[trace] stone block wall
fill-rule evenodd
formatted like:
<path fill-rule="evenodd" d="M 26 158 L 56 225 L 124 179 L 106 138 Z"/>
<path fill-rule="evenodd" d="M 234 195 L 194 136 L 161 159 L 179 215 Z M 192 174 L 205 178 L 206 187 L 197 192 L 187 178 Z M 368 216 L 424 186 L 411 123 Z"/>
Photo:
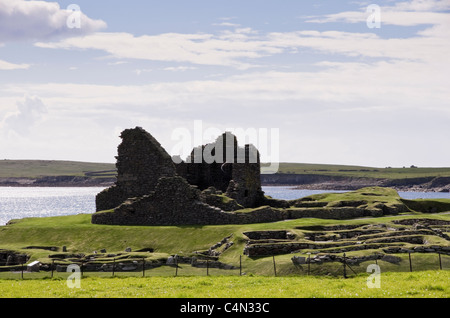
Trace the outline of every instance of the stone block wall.
<path fill-rule="evenodd" d="M 233 134 L 226 132 L 218 137 L 215 142 L 205 145 L 193 149 L 190 156 L 187 161 L 177 165 L 177 170 L 178 174 L 184 177 L 190 184 L 195 185 L 200 189 L 203 190 L 211 186 L 221 191 L 241 205 L 245 207 L 256 207 L 262 205 L 264 200 L 264 192 L 262 191 L 260 177 L 260 163 L 258 150 L 253 145 L 238 146 L 237 139 Z M 205 155 L 213 159 L 213 163 L 205 159 Z"/>
<path fill-rule="evenodd" d="M 232 212 L 228 212 L 216 207 L 209 205 L 201 200 L 201 192 L 195 187 L 191 185 L 182 177 L 177 176 L 175 177 L 161 177 L 155 189 L 152 193 L 136 198 L 131 198 L 127 200 L 112 211 L 98 212 L 92 215 L 92 223 L 96 224 L 123 225 L 203 225 L 226 224 L 240 224 L 270 222 L 284 219 L 288 215 L 284 212 L 267 206 L 248 213 Z"/>
<path fill-rule="evenodd" d="M 159 178 L 166 176 L 176 176 L 176 169 L 171 157 L 161 146 L 158 141 L 141 127 L 135 127 L 137 128 L 124 130 L 121 134 L 122 141 L 118 148 L 118 153 L 116 165 L 117 169 L 117 180 L 115 185 L 98 194 L 96 198 L 96 210 L 98 211 L 111 209 L 116 207 L 129 198 L 142 196 L 148 194 L 154 190 Z"/>
<path fill-rule="evenodd" d="M 92 218 L 92 222 L 96 224 L 149 225 L 164 225 L 207 224 L 222 224 L 233 223 L 234 213 L 226 212 L 216 207 L 211 206 L 205 203 L 200 200 L 200 191 L 194 187 L 188 184 L 184 178 L 178 176 L 174 177 L 164 177 L 160 178 L 154 192 L 138 198 L 127 200 L 111 212 L 102 212 L 93 214 Z"/>
<path fill-rule="evenodd" d="M 387 211 L 383 206 L 370 209 L 357 207 L 290 207 L 294 202 L 266 198 L 261 188 L 259 151 L 251 145 L 239 147 L 235 136 L 227 132 L 218 137 L 215 142 L 197 147 L 192 151 L 190 161 L 175 164 L 172 158 L 163 148 L 156 139 L 140 127 L 125 130 L 121 133 L 122 143 L 118 146 L 117 167 L 117 180 L 114 185 L 98 194 L 96 198 L 97 213 L 92 214 L 92 223 L 98 224 L 131 225 L 185 225 L 240 224 L 269 222 L 306 217 L 346 219 L 364 216 L 379 216 L 400 211 Z M 250 210 L 239 211 L 243 208 L 251 208 Z M 398 210 L 398 207 L 392 207 L 393 210 Z"/>

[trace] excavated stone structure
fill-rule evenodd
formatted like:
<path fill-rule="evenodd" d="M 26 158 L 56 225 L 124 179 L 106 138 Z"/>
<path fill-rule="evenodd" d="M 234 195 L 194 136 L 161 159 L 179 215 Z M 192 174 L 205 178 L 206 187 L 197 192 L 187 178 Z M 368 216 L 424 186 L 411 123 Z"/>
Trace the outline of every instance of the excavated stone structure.
<path fill-rule="evenodd" d="M 256 207 L 264 203 L 264 194 L 261 188 L 260 173 L 260 163 L 258 150 L 253 145 L 238 146 L 237 139 L 233 134 L 226 132 L 217 138 L 215 142 L 194 149 L 187 160 L 177 165 L 177 170 L 178 174 L 184 177 L 190 184 L 195 185 L 201 190 L 212 187 L 225 193 L 225 195 L 231 198 L 244 207 Z"/>
<path fill-rule="evenodd" d="M 96 198 L 96 212 L 92 216 L 92 223 L 99 224 L 134 225 L 172 225 L 195 224 L 218 224 L 264 222 L 282 219 L 278 212 L 271 209 L 263 209 L 255 214 L 244 214 L 231 212 L 244 207 L 257 207 L 266 203 L 264 193 L 261 189 L 259 153 L 252 145 L 238 146 L 236 137 L 230 133 L 225 133 L 217 138 L 215 142 L 194 149 L 186 162 L 175 164 L 170 156 L 150 134 L 140 127 L 126 129 L 121 133 L 122 143 L 118 146 L 117 167 L 117 181 L 113 186 L 99 193 Z"/>
<path fill-rule="evenodd" d="M 126 129 L 121 134 L 122 142 L 118 147 L 118 156 L 116 156 L 117 180 L 114 185 L 98 194 L 96 198 L 96 211 L 108 210 L 118 206 L 129 198 L 142 196 L 148 194 L 154 190 L 159 178 L 166 176 L 175 176 L 176 169 L 171 157 L 161 146 L 158 141 L 141 127 L 137 127 L 134 129 Z"/>

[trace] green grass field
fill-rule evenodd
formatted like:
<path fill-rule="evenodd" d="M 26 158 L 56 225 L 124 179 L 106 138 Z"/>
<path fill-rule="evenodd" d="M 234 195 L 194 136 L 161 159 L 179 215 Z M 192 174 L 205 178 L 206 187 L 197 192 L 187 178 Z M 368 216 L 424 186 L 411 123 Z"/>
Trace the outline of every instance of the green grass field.
<path fill-rule="evenodd" d="M 66 277 L 60 277 L 49 279 L 18 279 L 0 280 L 1 297 L 15 298 L 19 297 L 48 298 L 58 297 L 103 298 L 125 298 L 129 297 L 138 298 L 142 297 L 159 298 L 373 298 L 448 298 L 450 294 L 450 271 L 425 271 L 409 273 L 380 273 L 380 288 L 369 288 L 367 282 L 369 275 L 360 275 L 350 279 L 313 276 L 291 277 L 263 277 L 257 276 L 247 277 L 227 276 L 203 277 L 195 276 L 173 277 L 117 277 L 111 278 L 85 277 L 80 280 L 80 288 L 75 287 L 71 288 L 67 283 Z"/>
<path fill-rule="evenodd" d="M 134 260 L 139 262 L 144 258 L 146 262 L 156 262 L 167 259 L 170 255 L 189 256 L 197 255 L 195 251 L 204 251 L 217 242 L 230 235 L 234 244 L 219 256 L 219 261 L 235 266 L 234 270 L 208 269 L 211 276 L 239 276 L 239 265 L 247 275 L 274 276 L 273 257 L 249 257 L 242 254 L 247 242 L 244 232 L 249 231 L 274 230 L 288 230 L 296 235 L 299 242 L 304 241 L 303 237 L 307 235 L 309 227 L 325 227 L 339 224 L 349 226 L 388 224 L 388 226 L 398 226 L 391 221 L 420 217 L 438 220 L 450 220 L 450 215 L 446 213 L 424 215 L 420 214 L 359 219 L 342 221 L 308 218 L 269 223 L 238 225 L 194 226 L 116 226 L 90 224 L 90 214 L 41 218 L 28 218 L 15 221 L 11 225 L 0 227 L 0 249 L 11 250 L 30 255 L 29 262 L 36 260 L 46 263 L 51 263 L 50 256 L 60 254 L 62 246 L 66 246 L 69 254 L 82 253 L 87 260 L 90 256 L 98 258 L 98 262 L 111 263 L 113 259 L 105 254 L 114 253 L 117 261 L 130 262 Z M 297 267 L 291 262 L 292 253 L 276 256 L 276 276 L 303 275 L 307 274 L 306 266 Z M 439 269 L 438 256 L 434 253 L 414 253 L 413 258 L 414 271 Z M 323 275 L 342 276 L 342 267 L 340 263 L 332 262 L 319 265 L 311 264 L 311 274 Z M 378 262 L 383 271 L 409 272 L 408 254 L 402 253 L 397 255 L 401 261 L 396 265 L 382 261 Z M 203 268 L 195 268 L 183 263 L 177 274 L 182 276 L 190 275 L 205 276 L 207 271 Z M 173 276 L 175 272 L 174 268 L 169 266 L 161 266 L 147 271 L 146 275 L 157 276 Z M 382 252 L 382 247 L 376 246 L 372 249 L 346 251 L 348 257 L 366 255 Z M 449 245 L 444 239 L 434 236 L 425 236 L 429 245 Z M 364 273 L 369 262 L 351 266 L 357 274 Z M 295 255 L 307 257 L 307 252 L 320 252 L 327 253 L 330 249 L 325 248 L 321 250 L 303 250 Z M 443 255 L 442 260 L 443 269 L 450 270 L 450 256 Z M 13 278 L 18 276 L 9 272 L 0 272 L 0 278 Z M 72 261 L 69 255 L 66 261 L 57 260 L 57 264 L 68 264 Z M 45 247 L 57 247 L 57 251 L 49 251 Z M 107 253 L 93 254 L 105 248 Z M 133 250 L 128 253 L 123 252 L 128 246 Z M 111 272 L 99 274 L 107 277 L 111 276 Z M 130 273 L 119 273 L 124 276 L 136 274 Z M 152 252 L 138 251 L 151 248 Z M 406 248 L 412 245 L 400 243 Z M 386 242 L 385 247 L 393 245 Z"/>
<path fill-rule="evenodd" d="M 115 164 L 105 163 L 78 162 L 72 161 L 44 160 L 0 160 L 0 177 L 11 177 L 34 178 L 42 176 L 85 176 L 86 173 L 100 171 L 115 170 Z"/>
<path fill-rule="evenodd" d="M 279 173 L 312 174 L 353 177 L 377 178 L 396 179 L 427 177 L 446 177 L 450 176 L 450 167 L 434 168 L 420 167 L 416 168 L 404 167 L 380 168 L 372 167 L 324 164 L 288 163 L 282 162 L 279 166 Z M 0 177 L 24 177 L 33 178 L 41 176 L 58 176 L 62 175 L 77 176 L 83 176 L 87 173 L 115 170 L 115 164 L 111 163 L 96 163 L 71 161 L 45 160 L 0 160 Z M 99 174 L 103 176 L 107 176 L 103 173 Z M 110 171 L 107 175 L 111 175 Z"/>
<path fill-rule="evenodd" d="M 390 216 L 374 217 L 363 217 L 345 220 L 310 218 L 291 219 L 272 223 L 218 225 L 202 226 L 119 226 L 92 224 L 90 214 L 21 219 L 13 220 L 7 226 L 0 226 L 0 254 L 11 255 L 9 251 L 30 256 L 27 263 L 37 260 L 44 264 L 60 265 L 60 269 L 70 264 L 139 264 L 155 264 L 143 272 L 139 270 L 124 272 L 107 270 L 103 272 L 85 270 L 81 289 L 67 287 L 65 270 L 55 270 L 53 278 L 48 270 L 37 273 L 23 273 L 23 279 L 20 265 L 0 266 L 0 289 L 4 297 L 236 297 L 449 297 L 450 255 L 443 254 L 441 258 L 432 248 L 449 247 L 450 221 L 450 200 L 439 200 L 435 213 L 427 213 L 411 210 Z M 346 267 L 348 279 L 344 279 L 342 262 L 335 261 L 306 265 L 294 265 L 291 256 L 320 256 L 333 254 L 341 256 L 344 252 L 348 258 L 391 253 L 384 250 L 391 247 L 412 250 L 416 247 L 428 247 L 430 251 L 411 253 L 412 273 L 408 253 L 394 251 L 395 263 L 385 259 L 378 260 L 382 276 L 381 289 L 367 288 L 367 265 L 374 264 L 374 260 L 368 260 Z M 383 202 L 387 205 L 398 203 L 399 197 L 395 190 L 382 188 L 366 188 L 349 193 L 334 193 L 310 196 L 317 201 L 301 201 L 306 203 L 325 201 L 334 206 L 356 202 L 369 205 Z M 252 256 L 243 255 L 251 240 L 246 232 L 284 230 L 294 235 L 288 239 L 272 239 L 255 243 L 284 246 L 291 244 L 308 244 L 299 250 L 282 253 L 275 256 L 263 254 Z M 178 269 L 165 263 L 173 255 L 188 257 L 198 257 L 228 236 L 233 243 L 226 249 L 220 248 L 221 253 L 215 258 L 205 257 L 235 267 L 231 269 L 208 268 L 192 266 L 188 263 L 180 263 Z M 404 222 L 411 219 L 427 222 L 435 227 L 416 228 Z M 410 200 L 409 204 L 416 204 L 418 208 L 426 210 L 436 202 Z M 356 238 L 349 236 L 355 228 L 360 232 Z M 418 238 L 420 242 L 411 242 L 406 238 Z M 324 238 L 312 240 L 311 235 Z M 68 249 L 65 253 L 62 249 L 63 245 Z"/>
<path fill-rule="evenodd" d="M 309 174 L 313 174 L 333 176 L 353 177 L 362 178 L 400 179 L 411 178 L 434 177 L 446 177 L 450 176 L 450 167 L 419 167 L 415 168 L 405 167 L 394 167 L 390 168 L 386 167 L 381 168 L 377 167 L 352 166 L 344 165 L 318 164 L 296 163 L 288 163 L 282 162 L 279 166 L 279 173 Z"/>

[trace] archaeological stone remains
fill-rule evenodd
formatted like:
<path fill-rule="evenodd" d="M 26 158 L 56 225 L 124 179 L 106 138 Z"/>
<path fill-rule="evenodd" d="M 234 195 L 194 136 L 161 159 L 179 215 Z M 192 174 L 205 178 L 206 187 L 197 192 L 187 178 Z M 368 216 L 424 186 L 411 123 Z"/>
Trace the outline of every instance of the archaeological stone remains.
<path fill-rule="evenodd" d="M 401 201 L 397 205 L 389 206 L 381 202 L 371 207 L 364 202 L 348 204 L 342 202 L 338 205 L 315 201 L 310 202 L 310 197 L 287 201 L 274 199 L 265 195 L 261 188 L 260 159 L 258 150 L 252 145 L 239 146 L 237 139 L 233 134 L 226 132 L 221 135 L 212 143 L 195 147 L 185 161 L 178 158 L 172 158 L 152 135 L 140 127 L 124 130 L 121 134 L 122 141 L 118 147 L 118 154 L 116 158 L 117 178 L 115 184 L 96 195 L 96 212 L 92 216 L 92 223 L 97 224 L 124 225 L 187 225 L 242 224 L 270 222 L 307 217 L 341 219 L 345 219 L 368 216 L 375 217 L 409 211 Z"/>
<path fill-rule="evenodd" d="M 121 134 L 122 141 L 118 148 L 117 163 L 117 180 L 113 186 L 99 193 L 96 198 L 96 212 L 92 217 L 92 223 L 101 224 L 154 225 L 207 224 L 247 223 L 257 220 L 251 214 L 245 215 L 233 211 L 245 208 L 253 208 L 265 205 L 270 201 L 261 189 L 259 152 L 251 145 L 239 147 L 235 136 L 227 132 L 218 137 L 214 143 L 201 146 L 192 150 L 189 160 L 176 163 L 153 136 L 140 127 L 124 130 Z M 272 211 L 262 211 L 260 216 L 261 221 L 271 221 L 274 217 Z M 214 162 L 208 162 L 202 154 L 209 153 Z"/>

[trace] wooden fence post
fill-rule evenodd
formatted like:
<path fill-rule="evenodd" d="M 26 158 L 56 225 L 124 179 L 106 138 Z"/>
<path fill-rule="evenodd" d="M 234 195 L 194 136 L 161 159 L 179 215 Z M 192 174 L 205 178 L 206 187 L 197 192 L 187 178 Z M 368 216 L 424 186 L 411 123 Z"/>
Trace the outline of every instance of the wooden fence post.
<path fill-rule="evenodd" d="M 411 257 L 411 253 L 407 253 L 409 254 L 409 258 L 410 272 L 412 272 L 412 266 Z"/>
<path fill-rule="evenodd" d="M 115 259 L 114 257 L 113 261 L 112 276 L 114 276 L 115 272 Z"/>
<path fill-rule="evenodd" d="M 177 275 L 178 269 L 178 265 L 177 254 L 175 257 L 175 278 Z"/>
<path fill-rule="evenodd" d="M 240 271 L 239 269 L 239 276 L 242 276 L 242 255 L 240 255 L 239 262 L 240 266 L 239 267 Z"/>
<path fill-rule="evenodd" d="M 346 255 L 344 252 L 343 257 L 343 266 L 344 278 L 347 278 L 346 271 Z"/>
<path fill-rule="evenodd" d="M 273 254 L 273 261 L 274 271 L 274 275 L 277 276 L 276 269 L 276 267 L 275 258 Z"/>
<path fill-rule="evenodd" d="M 310 275 L 310 253 L 308 253 L 308 275 Z"/>
<path fill-rule="evenodd" d="M 439 257 L 439 267 L 441 271 L 442 269 L 441 254 L 442 253 L 438 253 Z"/>
<path fill-rule="evenodd" d="M 143 262 L 143 277 L 145 277 L 145 257 L 142 258 Z"/>

